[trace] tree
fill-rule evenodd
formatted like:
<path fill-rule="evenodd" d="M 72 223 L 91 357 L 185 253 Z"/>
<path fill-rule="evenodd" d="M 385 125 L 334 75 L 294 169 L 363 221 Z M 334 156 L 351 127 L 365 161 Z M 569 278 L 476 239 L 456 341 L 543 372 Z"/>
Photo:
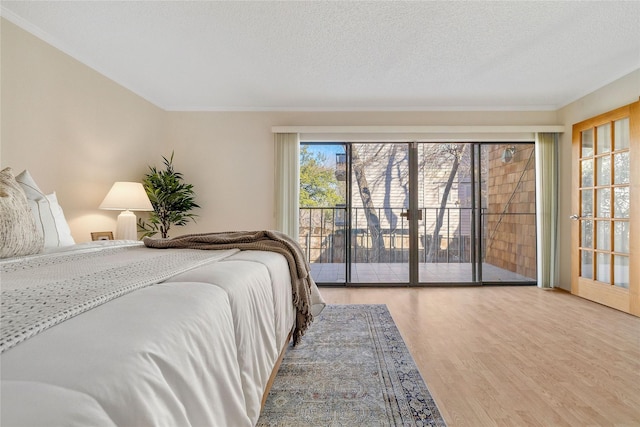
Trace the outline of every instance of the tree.
<path fill-rule="evenodd" d="M 340 203 L 344 203 L 344 198 L 339 194 L 338 183 L 336 178 L 334 169 L 326 164 L 327 160 L 323 153 L 311 150 L 309 145 L 302 145 L 300 152 L 300 197 L 299 202 L 301 207 L 332 207 Z"/>
<path fill-rule="evenodd" d="M 437 170 L 443 170 L 447 163 L 451 162 L 451 166 L 448 175 L 442 194 L 431 240 L 428 248 L 425 247 L 427 254 L 426 258 L 427 262 L 433 262 L 435 255 L 440 244 L 440 232 L 443 222 L 449 196 L 451 190 L 459 169 L 460 164 L 466 145 L 464 144 L 440 144 L 436 147 L 438 152 L 431 157 L 433 163 L 437 163 Z"/>
<path fill-rule="evenodd" d="M 355 178 L 357 183 L 362 202 L 368 229 L 371 237 L 371 251 L 370 255 L 372 259 L 376 260 L 380 259 L 380 255 L 384 248 L 384 241 L 380 224 L 380 219 L 377 214 L 372 198 L 371 189 L 366 174 L 366 161 L 360 156 L 359 149 L 367 145 L 361 145 L 359 146 L 352 146 L 352 166 Z M 376 157 L 375 153 L 372 158 Z"/>

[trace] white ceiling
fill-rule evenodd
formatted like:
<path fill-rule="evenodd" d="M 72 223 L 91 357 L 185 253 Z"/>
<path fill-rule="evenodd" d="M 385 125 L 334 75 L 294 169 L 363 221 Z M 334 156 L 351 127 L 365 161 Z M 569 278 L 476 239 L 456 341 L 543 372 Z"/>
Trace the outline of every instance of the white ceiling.
<path fill-rule="evenodd" d="M 640 1 L 453 2 L 271 1 L 243 2 L 177 1 L 1 1 L 1 15 L 165 110 L 259 110 L 555 110 L 640 67 Z"/>

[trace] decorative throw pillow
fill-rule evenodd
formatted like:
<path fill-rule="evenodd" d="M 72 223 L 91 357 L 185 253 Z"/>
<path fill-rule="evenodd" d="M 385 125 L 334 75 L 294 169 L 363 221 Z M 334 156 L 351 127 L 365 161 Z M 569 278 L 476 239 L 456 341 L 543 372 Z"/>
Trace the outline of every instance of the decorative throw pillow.
<path fill-rule="evenodd" d="M 28 255 L 38 253 L 43 249 L 43 239 L 37 229 L 23 190 L 16 181 L 11 168 L 7 167 L 0 172 L 0 258 Z"/>
<path fill-rule="evenodd" d="M 26 194 L 30 208 L 38 229 L 44 239 L 44 246 L 46 249 L 72 245 L 75 243 L 61 207 L 58 203 L 56 193 L 45 195 L 40 189 L 28 171 L 28 169 L 16 176 L 16 180 L 20 185 Z"/>

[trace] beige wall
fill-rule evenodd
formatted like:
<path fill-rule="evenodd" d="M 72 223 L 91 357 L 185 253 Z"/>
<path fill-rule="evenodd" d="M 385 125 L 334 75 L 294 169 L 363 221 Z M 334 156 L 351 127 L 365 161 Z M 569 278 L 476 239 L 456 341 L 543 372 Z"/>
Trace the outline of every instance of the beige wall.
<path fill-rule="evenodd" d="M 322 125 L 497 125 L 566 124 L 569 128 L 574 122 L 637 100 L 639 93 L 640 70 L 556 112 L 314 112 L 165 112 L 3 19 L 1 23 L 1 104 L 0 167 L 11 166 L 18 172 L 28 167 L 45 192 L 56 190 L 77 242 L 89 240 L 89 231 L 114 230 L 116 213 L 98 210 L 97 206 L 115 180 L 140 180 L 150 164 L 161 165 L 161 157 L 175 151 L 175 165 L 194 186 L 201 206 L 198 222 L 178 230 L 173 234 L 239 229 L 273 228 L 274 160 L 271 126 Z M 567 197 L 561 197 L 561 286 L 569 290 L 568 214 Z M 564 134 L 561 152 L 561 189 L 564 195 L 570 193 L 570 134 Z"/>
<path fill-rule="evenodd" d="M 90 240 L 90 231 L 114 230 L 116 213 L 96 209 L 115 180 L 139 180 L 148 162 L 157 159 L 165 144 L 166 132 L 164 126 L 167 113 L 3 19 L 1 23 L 1 78 L 0 167 L 11 166 L 16 174 L 28 168 L 45 193 L 56 191 L 75 239 L 79 242 Z"/>

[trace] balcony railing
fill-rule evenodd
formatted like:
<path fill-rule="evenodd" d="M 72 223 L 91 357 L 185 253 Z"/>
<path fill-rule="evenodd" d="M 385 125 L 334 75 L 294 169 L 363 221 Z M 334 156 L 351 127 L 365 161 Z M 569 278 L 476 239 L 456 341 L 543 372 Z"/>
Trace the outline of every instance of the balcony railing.
<path fill-rule="evenodd" d="M 374 229 L 367 224 L 365 208 L 353 208 L 351 216 L 352 225 L 350 254 L 352 262 L 385 263 L 408 262 L 409 252 L 409 222 L 401 214 L 405 208 L 380 208 L 373 210 L 370 220 L 380 225 Z M 419 223 L 419 258 L 421 262 L 437 262 L 456 263 L 471 262 L 471 227 L 472 215 L 471 208 L 444 208 L 442 222 L 439 232 L 435 235 L 435 227 L 441 208 L 421 207 L 422 219 Z M 310 263 L 338 263 L 345 262 L 347 247 L 347 232 L 346 209 L 342 207 L 300 207 L 299 241 L 306 253 Z"/>

